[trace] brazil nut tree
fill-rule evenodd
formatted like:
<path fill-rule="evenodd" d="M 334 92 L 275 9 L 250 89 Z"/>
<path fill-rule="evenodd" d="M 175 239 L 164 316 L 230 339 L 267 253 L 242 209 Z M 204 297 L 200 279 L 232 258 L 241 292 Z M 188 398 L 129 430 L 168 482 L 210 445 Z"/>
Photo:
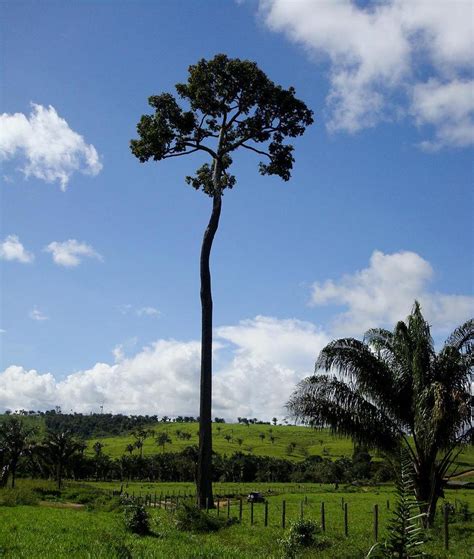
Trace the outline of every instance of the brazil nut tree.
<path fill-rule="evenodd" d="M 261 175 L 277 175 L 288 182 L 294 161 L 293 146 L 284 140 L 300 136 L 313 121 L 312 114 L 303 101 L 296 99 L 294 88 L 285 89 L 272 82 L 254 62 L 229 58 L 222 53 L 209 60 L 203 59 L 188 68 L 188 81 L 176 85 L 177 97 L 169 93 L 150 96 L 148 102 L 155 112 L 142 116 L 137 126 L 138 138 L 131 141 L 131 151 L 142 163 L 151 159 L 157 161 L 200 152 L 209 159 L 193 175 L 186 177 L 186 182 L 197 190 L 201 190 L 212 199 L 212 213 L 203 237 L 200 260 L 202 328 L 200 398 L 199 453 L 197 483 L 199 506 L 213 503 L 211 462 L 212 446 L 211 414 L 212 394 L 212 316 L 213 308 L 209 261 L 213 240 L 218 227 L 224 190 L 234 186 L 237 180 L 230 172 L 233 153 L 237 150 L 246 150 L 261 157 L 259 168 Z"/>

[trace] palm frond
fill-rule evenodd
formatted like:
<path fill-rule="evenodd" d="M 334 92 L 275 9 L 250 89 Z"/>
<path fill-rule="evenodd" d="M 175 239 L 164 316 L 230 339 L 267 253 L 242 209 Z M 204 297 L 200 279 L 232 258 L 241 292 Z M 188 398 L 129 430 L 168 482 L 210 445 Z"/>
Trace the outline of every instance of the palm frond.
<path fill-rule="evenodd" d="M 356 384 L 358 391 L 375 402 L 381 407 L 387 410 L 397 409 L 398 401 L 393 389 L 394 379 L 390 369 L 384 362 L 371 352 L 369 347 L 362 342 L 351 338 L 334 340 L 322 350 L 315 364 L 315 371 L 322 369 L 328 372 L 332 370 Z"/>
<path fill-rule="evenodd" d="M 474 319 L 470 319 L 454 330 L 445 342 L 445 346 L 450 346 L 463 353 L 467 350 L 472 353 L 473 349 L 474 333 Z"/>
<path fill-rule="evenodd" d="M 378 407 L 366 400 L 362 394 L 345 383 L 332 376 L 324 375 L 315 375 L 301 382 L 287 404 L 288 409 L 293 416 L 314 427 L 324 427 L 329 426 L 333 432 L 340 435 L 349 436 L 358 442 L 370 445 L 386 451 L 392 451 L 397 447 L 400 435 L 400 431 L 398 425 Z"/>

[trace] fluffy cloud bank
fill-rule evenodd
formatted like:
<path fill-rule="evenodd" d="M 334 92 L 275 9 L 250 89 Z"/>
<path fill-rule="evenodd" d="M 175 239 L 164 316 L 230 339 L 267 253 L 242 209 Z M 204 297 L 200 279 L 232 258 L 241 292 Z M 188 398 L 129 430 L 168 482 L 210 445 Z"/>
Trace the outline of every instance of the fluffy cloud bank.
<path fill-rule="evenodd" d="M 419 300 L 422 305 L 424 314 L 435 330 L 443 332 L 455 327 L 474 314 L 474 297 L 461 295 L 451 295 L 428 291 L 428 285 L 433 276 L 433 270 L 430 264 L 415 252 L 401 252 L 389 254 L 374 250 L 368 267 L 350 275 L 345 276 L 336 281 L 332 280 L 313 284 L 311 301 L 313 305 L 322 305 L 333 304 L 345 306 L 348 310 L 337 315 L 332 328 L 336 334 L 360 336 L 367 329 L 376 326 L 387 326 L 391 328 L 399 320 L 408 315 L 415 299 Z"/>
<path fill-rule="evenodd" d="M 371 326 L 392 326 L 409 313 L 415 298 L 421 301 L 425 315 L 432 322 L 434 332 L 438 334 L 463 322 L 474 313 L 474 297 L 436 293 L 428 291 L 428 284 L 433 274 L 432 266 L 418 254 L 411 252 L 388 254 L 375 251 L 365 269 L 337 280 L 330 280 L 312 286 L 312 304 L 346 306 L 348 310 L 336 316 L 335 323 L 323 329 L 312 323 L 299 320 L 261 316 L 216 328 L 214 348 L 213 413 L 232 420 L 241 415 L 263 418 L 285 416 L 285 404 L 299 380 L 312 373 L 315 360 L 320 351 L 334 336 L 360 335 Z M 86 412 L 99 410 L 102 405 L 106 411 L 129 413 L 156 413 L 160 415 L 198 415 L 200 360 L 200 341 L 160 340 L 138 351 L 131 358 L 125 355 L 135 350 L 136 339 L 132 338 L 113 350 L 114 363 L 97 363 L 89 369 L 71 374 L 59 381 L 51 375 L 13 365 L 0 373 L 0 409 L 49 409 L 59 404 L 64 409 Z"/>
<path fill-rule="evenodd" d="M 94 146 L 86 143 L 83 137 L 71 129 L 66 121 L 58 115 L 54 107 L 32 104 L 32 110 L 29 117 L 22 113 L 9 114 L 5 113 L 0 115 L 0 161 L 19 157 L 25 161 L 21 169 L 26 177 L 33 176 L 47 182 L 59 182 L 62 190 L 65 190 L 72 175 L 78 171 L 85 174 L 96 175 L 101 171 L 102 167 L 98 154 Z"/>
<path fill-rule="evenodd" d="M 73 239 L 62 242 L 53 241 L 44 250 L 52 254 L 53 261 L 58 265 L 65 267 L 75 267 L 79 265 L 83 257 L 95 258 L 99 260 L 103 259 L 101 255 L 93 249 L 93 247 L 82 242 Z"/>
<path fill-rule="evenodd" d="M 200 341 L 160 340 L 127 359 L 122 352 L 115 352 L 116 364 L 98 363 L 88 370 L 71 374 L 61 381 L 56 381 L 52 375 L 12 365 L 0 374 L 0 409 L 49 409 L 60 404 L 64 410 L 97 411 L 102 404 L 107 411 L 134 413 L 157 413 L 161 415 L 198 415 L 199 403 Z M 284 414 L 284 405 L 297 382 L 312 371 L 315 357 L 327 340 L 313 325 L 296 320 L 280 320 L 268 317 L 257 317 L 235 326 L 222 328 L 217 333 L 215 348 L 216 361 L 220 362 L 220 353 L 226 344 L 232 344 L 232 359 L 216 367 L 214 382 L 214 414 L 232 418 L 242 415 L 269 417 Z M 277 362 L 273 352 L 278 349 Z M 257 339 L 263 346 L 258 347 Z"/>
<path fill-rule="evenodd" d="M 31 263 L 34 259 L 34 255 L 25 250 L 24 246 L 16 235 L 8 235 L 2 243 L 0 243 L 0 259 L 11 261 L 16 261 L 22 263 Z"/>
<path fill-rule="evenodd" d="M 384 2 L 370 2 L 365 6 L 350 0 L 298 0 L 260 0 L 260 10 L 266 24 L 272 30 L 285 33 L 292 41 L 302 45 L 317 63 L 322 57 L 329 60 L 330 91 L 327 99 L 329 112 L 328 129 L 353 132 L 375 125 L 382 120 L 398 118 L 402 113 L 411 113 L 417 124 L 428 124 L 435 128 L 435 138 L 421 145 L 429 149 L 437 149 L 444 146 L 465 146 L 474 142 L 474 83 L 472 76 L 473 23 L 471 2 L 460 0 L 433 2 L 406 0 L 388 0 Z"/>

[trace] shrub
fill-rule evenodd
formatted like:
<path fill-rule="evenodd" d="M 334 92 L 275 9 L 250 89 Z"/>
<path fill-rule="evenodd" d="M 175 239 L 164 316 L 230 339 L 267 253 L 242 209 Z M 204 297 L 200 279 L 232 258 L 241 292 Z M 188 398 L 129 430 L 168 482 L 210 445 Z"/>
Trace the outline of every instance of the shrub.
<path fill-rule="evenodd" d="M 143 505 L 132 502 L 125 504 L 124 510 L 124 516 L 126 529 L 135 534 L 142 535 L 150 534 L 149 517 L 148 513 Z"/>
<path fill-rule="evenodd" d="M 238 521 L 234 518 L 225 520 L 223 519 L 211 516 L 194 504 L 184 502 L 176 509 L 175 520 L 177 529 L 184 531 L 201 532 L 199 533 L 213 532 L 218 530 L 223 527 L 231 525 Z"/>
<path fill-rule="evenodd" d="M 36 505 L 39 500 L 37 496 L 34 492 L 27 488 L 20 488 L 8 489 L 3 489 L 0 493 L 0 506 L 6 506 L 29 505 Z"/>
<path fill-rule="evenodd" d="M 303 548 L 310 547 L 316 547 L 321 548 L 327 546 L 327 540 L 319 534 L 321 533 L 319 526 L 314 521 L 301 519 L 292 524 L 286 536 L 279 541 L 282 551 L 282 557 L 285 559 L 294 559 L 299 555 Z"/>

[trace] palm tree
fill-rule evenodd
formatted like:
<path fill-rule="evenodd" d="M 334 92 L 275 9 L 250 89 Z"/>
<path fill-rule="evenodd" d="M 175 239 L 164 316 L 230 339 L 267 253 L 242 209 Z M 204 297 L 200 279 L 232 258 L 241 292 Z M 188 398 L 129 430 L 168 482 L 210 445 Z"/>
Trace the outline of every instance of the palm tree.
<path fill-rule="evenodd" d="M 294 416 L 315 427 L 329 426 L 335 433 L 352 437 L 356 441 L 378 449 L 394 459 L 400 455 L 400 446 L 408 451 L 413 465 L 415 494 L 430 527 L 433 522 L 437 500 L 442 495 L 443 479 L 462 448 L 462 443 L 467 441 L 473 434 L 470 405 L 470 375 L 474 361 L 474 320 L 469 320 L 451 334 L 440 351 L 436 353 L 428 324 L 423 317 L 419 303 L 415 302 L 413 309 L 405 322 L 399 321 L 393 332 L 382 329 L 372 329 L 366 333 L 363 342 L 350 338 L 335 340 L 322 350 L 316 362 L 315 375 L 302 381 L 287 405 Z M 333 374 L 318 374 L 320 369 Z"/>
<path fill-rule="evenodd" d="M 2 468 L 1 472 L 1 478 L 6 485 L 9 472 L 11 475 L 11 487 L 15 488 L 16 473 L 19 462 L 22 457 L 30 453 L 34 445 L 31 438 L 36 432 L 36 428 L 32 427 L 27 427 L 22 420 L 15 417 L 11 417 L 6 421 L 0 424 L 0 451 Z"/>
<path fill-rule="evenodd" d="M 83 451 L 85 447 L 84 443 L 74 440 L 71 430 L 67 430 L 60 432 L 48 432 L 42 444 L 39 448 L 39 452 L 44 461 L 55 469 L 55 473 L 58 489 L 61 489 L 62 480 L 64 469 L 79 453 Z"/>
<path fill-rule="evenodd" d="M 168 443 L 171 445 L 172 441 L 168 433 L 164 432 L 160 432 L 162 433 L 159 433 L 156 439 L 156 444 L 162 447 L 162 448 L 163 453 L 165 449 L 165 445 Z"/>

